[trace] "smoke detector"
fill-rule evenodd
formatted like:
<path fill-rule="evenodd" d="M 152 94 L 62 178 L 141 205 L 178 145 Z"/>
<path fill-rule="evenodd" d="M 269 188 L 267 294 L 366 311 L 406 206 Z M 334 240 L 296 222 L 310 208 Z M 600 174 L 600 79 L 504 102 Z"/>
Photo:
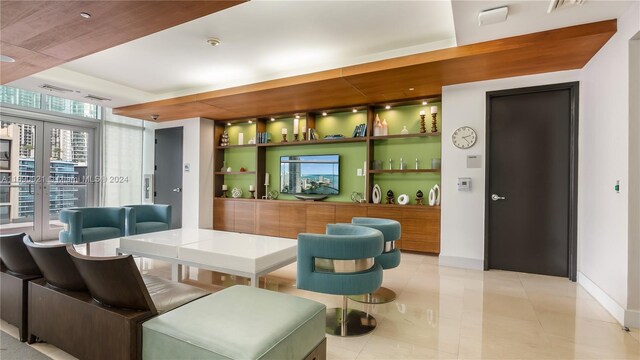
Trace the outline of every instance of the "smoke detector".
<path fill-rule="evenodd" d="M 217 38 L 209 38 L 208 40 L 207 38 L 207 43 L 212 46 L 214 47 L 220 45 L 221 41 Z"/>
<path fill-rule="evenodd" d="M 547 13 L 550 13 L 558 9 L 570 7 L 578 5 L 583 5 L 586 0 L 551 0 L 548 8 Z"/>

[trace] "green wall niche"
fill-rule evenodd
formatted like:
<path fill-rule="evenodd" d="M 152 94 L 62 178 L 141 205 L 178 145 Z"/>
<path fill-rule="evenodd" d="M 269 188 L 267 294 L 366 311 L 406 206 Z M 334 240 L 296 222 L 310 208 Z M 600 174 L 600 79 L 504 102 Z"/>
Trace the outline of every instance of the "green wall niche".
<path fill-rule="evenodd" d="M 351 202 L 351 192 L 363 192 L 365 177 L 361 176 L 357 177 L 357 169 L 362 168 L 366 159 L 366 145 L 362 143 L 328 144 L 317 144 L 311 145 L 303 143 L 299 146 L 292 146 L 267 148 L 266 159 L 266 170 L 270 175 L 270 190 L 276 190 L 280 191 L 280 156 L 309 155 L 323 155 L 336 154 L 340 155 L 340 178 L 339 183 L 340 193 L 337 195 L 331 196 L 326 200 L 341 202 Z M 296 199 L 293 195 L 281 194 L 278 199 L 287 200 Z M 264 179 L 258 179 L 262 184 Z"/>
<path fill-rule="evenodd" d="M 255 124 L 243 123 L 236 123 L 225 127 L 225 130 L 227 130 L 229 137 L 229 145 L 238 145 L 238 134 L 242 132 L 243 136 L 244 144 L 248 144 L 250 140 L 254 137 L 256 132 L 256 128 Z"/>
<path fill-rule="evenodd" d="M 319 134 L 320 139 L 327 135 L 341 134 L 348 138 L 352 137 L 353 131 L 357 125 L 366 123 L 366 111 L 362 110 L 356 113 L 350 112 L 346 112 L 330 114 L 326 116 L 318 115 L 316 117 L 316 130 Z"/>
<path fill-rule="evenodd" d="M 426 112 L 425 121 L 425 125 L 427 132 L 430 132 L 432 119 L 430 112 L 431 106 L 438 106 L 438 111 L 436 119 L 439 133 L 442 129 L 441 122 L 441 103 L 434 103 L 436 102 L 425 105 L 412 105 L 393 107 L 389 110 L 383 109 L 376 109 L 375 112 L 379 117 L 382 122 L 386 118 L 388 125 L 388 135 L 396 135 L 401 133 L 403 126 L 407 126 L 408 133 L 419 133 L 420 125 L 420 111 L 423 110 Z"/>

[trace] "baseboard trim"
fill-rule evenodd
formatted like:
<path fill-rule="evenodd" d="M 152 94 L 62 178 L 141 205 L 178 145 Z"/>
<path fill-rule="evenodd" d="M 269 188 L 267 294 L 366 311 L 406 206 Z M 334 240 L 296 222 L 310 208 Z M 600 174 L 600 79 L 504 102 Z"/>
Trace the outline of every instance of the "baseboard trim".
<path fill-rule="evenodd" d="M 612 298 L 591 280 L 584 274 L 578 271 L 577 276 L 577 282 L 587 290 L 611 315 L 621 324 L 625 324 L 625 309 L 621 306 Z"/>
<path fill-rule="evenodd" d="M 624 325 L 628 327 L 639 328 L 640 328 L 640 311 L 638 310 L 626 310 L 625 313 L 625 320 Z"/>
<path fill-rule="evenodd" d="M 484 260 L 482 259 L 467 258 L 463 257 L 447 256 L 443 256 L 441 253 L 439 256 L 439 266 L 445 266 L 461 268 L 477 270 L 484 270 Z"/>

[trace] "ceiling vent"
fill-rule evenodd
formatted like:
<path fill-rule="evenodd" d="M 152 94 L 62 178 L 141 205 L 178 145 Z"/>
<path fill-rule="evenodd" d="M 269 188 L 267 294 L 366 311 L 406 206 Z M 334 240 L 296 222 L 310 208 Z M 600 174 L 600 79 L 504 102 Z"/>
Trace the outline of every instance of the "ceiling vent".
<path fill-rule="evenodd" d="M 102 97 L 89 94 L 88 95 L 83 98 L 85 98 L 89 100 L 104 102 L 112 101 L 112 99 Z"/>
<path fill-rule="evenodd" d="M 562 8 L 566 8 L 578 5 L 583 5 L 586 0 L 551 0 L 548 8 L 547 13 L 550 13 L 554 11 Z"/>
<path fill-rule="evenodd" d="M 481 26 L 503 22 L 507 19 L 508 13 L 508 6 L 502 6 L 502 7 L 481 11 L 478 16 L 478 25 Z"/>
<path fill-rule="evenodd" d="M 73 90 L 60 87 L 48 84 L 43 84 L 39 86 L 39 87 L 43 89 L 56 92 L 65 93 L 74 92 Z"/>

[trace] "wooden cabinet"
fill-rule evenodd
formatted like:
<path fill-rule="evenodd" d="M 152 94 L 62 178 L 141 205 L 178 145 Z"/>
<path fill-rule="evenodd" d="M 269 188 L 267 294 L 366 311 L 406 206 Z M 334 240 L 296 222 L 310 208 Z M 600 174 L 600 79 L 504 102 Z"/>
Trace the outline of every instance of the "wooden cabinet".
<path fill-rule="evenodd" d="M 288 202 L 279 204 L 279 210 L 280 236 L 288 238 L 296 238 L 299 233 L 307 232 L 306 223 L 306 205 L 303 203 Z"/>
<path fill-rule="evenodd" d="M 400 222 L 402 227 L 402 233 L 401 240 L 396 244 L 400 249 L 437 254 L 440 250 L 440 207 L 388 205 L 378 204 L 361 204 L 343 203 L 290 201 L 284 200 L 252 200 L 248 199 L 216 198 L 214 202 L 214 229 L 289 238 L 297 238 L 298 233 L 324 233 L 327 224 L 334 223 L 350 223 L 352 217 L 363 216 L 392 219 Z"/>
<path fill-rule="evenodd" d="M 310 204 L 306 206 L 306 232 L 313 233 L 319 233 L 324 234 L 326 230 L 326 225 L 329 224 L 335 223 L 335 205 L 322 203 L 323 204 Z"/>
<path fill-rule="evenodd" d="M 276 202 L 256 202 L 256 214 L 255 218 L 256 224 L 256 233 L 260 235 L 275 236 L 280 236 L 280 205 Z"/>
<path fill-rule="evenodd" d="M 336 206 L 335 217 L 335 223 L 351 223 L 351 219 L 354 217 L 367 217 L 367 205 L 340 205 Z"/>
<path fill-rule="evenodd" d="M 228 201 L 222 198 L 215 198 L 214 201 L 214 220 L 213 218 L 214 229 L 218 230 L 229 231 L 234 231 L 234 209 L 236 201 Z"/>

